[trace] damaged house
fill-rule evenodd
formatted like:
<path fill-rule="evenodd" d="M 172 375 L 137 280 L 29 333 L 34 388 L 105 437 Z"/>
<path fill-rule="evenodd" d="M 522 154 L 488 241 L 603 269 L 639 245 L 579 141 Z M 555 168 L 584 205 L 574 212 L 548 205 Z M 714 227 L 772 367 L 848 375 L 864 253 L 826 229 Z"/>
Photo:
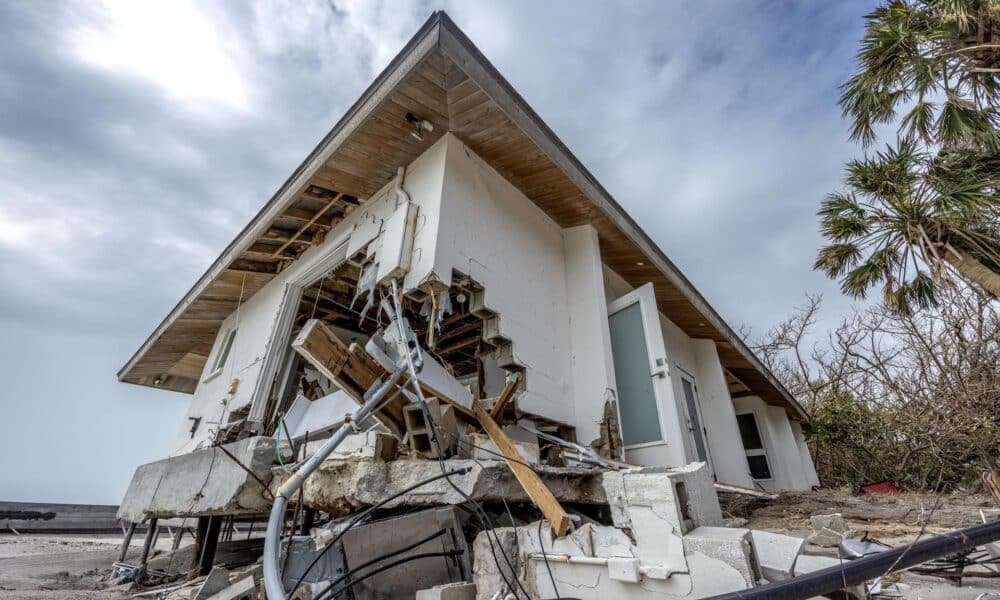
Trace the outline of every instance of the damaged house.
<path fill-rule="evenodd" d="M 682 274 L 450 20 L 439 12 L 431 18 L 159 325 L 118 374 L 120 381 L 191 394 L 190 409 L 178 432 L 173 456 L 138 468 L 119 515 L 131 521 L 199 516 L 199 544 L 213 546 L 221 518 L 262 518 L 270 508 L 277 484 L 343 426 L 353 428 L 331 459 L 313 474 L 294 503 L 303 509 L 301 532 L 306 540 L 316 523 L 357 513 L 454 462 L 462 495 L 442 481 L 384 506 L 420 506 L 460 533 L 448 543 L 452 563 L 413 571 L 412 578 L 434 571 L 427 584 L 471 581 L 471 569 L 504 579 L 498 564 L 480 568 L 482 540 L 461 536 L 463 517 L 443 508 L 468 501 L 542 504 L 519 476 L 515 479 L 502 461 L 532 466 L 555 498 L 588 514 L 564 539 L 555 523 L 541 538 L 518 516 L 508 531 L 530 568 L 545 551 L 571 555 L 555 567 L 558 577 L 539 576 L 534 593 L 552 596 L 562 569 L 617 570 L 612 580 L 626 587 L 647 579 L 660 594 L 690 595 L 696 570 L 713 571 L 692 547 L 731 545 L 747 554 L 744 568 L 733 567 L 715 590 L 753 586 L 762 576 L 744 530 L 721 529 L 713 484 L 768 491 L 805 490 L 819 483 L 802 433 L 809 417 Z M 419 393 L 398 390 L 367 419 L 344 422 L 387 379 L 403 353 L 419 353 Z M 677 542 L 658 541 L 659 529 L 640 525 L 659 502 L 669 509 Z M 371 558 L 345 534 L 334 572 Z M 649 495 L 643 509 L 623 497 Z M 377 477 L 363 465 L 379 463 Z M 614 547 L 633 548 L 620 557 Z"/>

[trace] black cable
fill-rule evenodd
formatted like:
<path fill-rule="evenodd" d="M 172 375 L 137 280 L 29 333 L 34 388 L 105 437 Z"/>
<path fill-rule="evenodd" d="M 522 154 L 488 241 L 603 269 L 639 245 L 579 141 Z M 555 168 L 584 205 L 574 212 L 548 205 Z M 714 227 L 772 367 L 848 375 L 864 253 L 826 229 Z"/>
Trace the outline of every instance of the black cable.
<path fill-rule="evenodd" d="M 478 511 L 496 566 L 499 574 L 510 591 L 517 597 L 516 591 L 504 572 L 496 553 L 496 549 L 490 536 L 491 532 L 496 541 L 496 545 L 500 547 L 500 554 L 504 559 L 517 586 L 528 600 L 531 596 L 517 577 L 515 569 L 509 557 L 504 550 L 498 535 L 495 533 L 493 525 L 481 504 L 470 496 L 452 481 L 449 476 L 445 478 L 453 489 L 457 492 Z M 437 434 L 438 426 L 430 414 L 426 402 L 420 403 L 423 416 L 428 424 L 431 438 L 437 449 L 437 457 L 441 471 L 445 470 L 443 455 Z M 411 381 L 415 386 L 419 386 L 419 381 L 415 382 Z M 489 523 L 489 528 L 485 527 Z"/>
<path fill-rule="evenodd" d="M 365 574 L 361 577 L 353 581 L 349 582 L 337 590 L 330 588 L 317 596 L 314 600 L 323 600 L 326 598 L 332 598 L 363 581 L 385 571 L 405 563 L 426 558 L 443 557 L 453 557 L 462 555 L 465 552 L 463 548 L 449 551 L 426 553 L 408 556 L 378 568 Z"/>
<path fill-rule="evenodd" d="M 366 509 L 360 513 L 339 533 L 334 537 L 312 561 L 299 578 L 288 595 L 294 594 L 310 571 L 327 552 L 342 538 L 345 533 L 374 511 L 392 500 L 397 498 L 418 488 L 443 478 L 447 478 L 456 474 L 465 474 L 472 469 L 468 467 L 460 469 L 457 469 L 430 477 L 415 484 L 382 500 Z"/>
<path fill-rule="evenodd" d="M 551 582 L 553 587 L 553 591 L 556 597 L 557 598 L 561 598 L 547 557 L 544 546 L 544 542 L 542 536 L 542 525 L 544 521 L 540 519 L 538 526 L 538 538 L 543 559 Z"/>
<path fill-rule="evenodd" d="M 432 534 L 405 547 L 395 550 L 372 559 L 350 570 L 331 582 L 321 593 L 317 595 L 317 600 L 325 593 L 360 570 L 368 567 L 374 564 L 406 552 L 418 547 L 423 544 L 436 538 L 448 531 L 448 528 L 443 528 Z"/>

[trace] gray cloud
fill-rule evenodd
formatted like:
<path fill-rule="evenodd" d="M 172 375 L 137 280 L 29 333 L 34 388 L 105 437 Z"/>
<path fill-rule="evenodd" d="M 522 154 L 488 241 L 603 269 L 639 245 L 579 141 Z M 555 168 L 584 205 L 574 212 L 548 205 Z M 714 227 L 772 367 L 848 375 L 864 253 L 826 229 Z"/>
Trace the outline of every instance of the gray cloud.
<path fill-rule="evenodd" d="M 113 373 L 429 15 L 437 3 L 317 1 L 313 3 L 166 4 L 137 10 L 134 5 L 0 3 L 0 331 L 7 360 L 1 362 L 3 422 L 13 424 L 2 445 L 5 456 L 17 456 L 0 476 L 0 499 L 117 502 L 136 464 L 165 456 L 186 408 L 186 396 L 116 384 Z M 821 196 L 838 185 L 842 161 L 856 153 L 835 103 L 838 85 L 849 73 L 866 3 L 719 2 L 634 4 L 453 2 L 443 6 L 573 150 L 731 322 L 767 327 L 809 290 L 826 291 L 836 314 L 851 310 L 833 286 L 809 268 L 819 240 L 813 214 Z"/>

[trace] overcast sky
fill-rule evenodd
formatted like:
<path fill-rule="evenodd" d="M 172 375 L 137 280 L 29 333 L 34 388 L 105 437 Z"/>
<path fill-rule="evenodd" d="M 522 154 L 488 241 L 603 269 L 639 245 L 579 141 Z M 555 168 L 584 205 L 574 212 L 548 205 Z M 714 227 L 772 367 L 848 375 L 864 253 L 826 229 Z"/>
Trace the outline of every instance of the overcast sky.
<path fill-rule="evenodd" d="M 837 86 L 849 76 L 867 2 L 632 2 L 613 4 L 590 2 L 259 2 L 57 2 L 0 2 L 0 425 L 0 500 L 119 503 L 136 465 L 164 457 L 183 422 L 188 396 L 115 382 L 115 373 L 205 269 L 436 8 L 444 8 L 571 149 L 648 232 L 730 323 L 762 330 L 781 319 L 809 290 L 827 295 L 827 325 L 852 309 L 833 284 L 810 269 L 819 239 L 814 212 L 824 194 L 838 187 L 844 160 L 858 153 L 836 106 Z"/>

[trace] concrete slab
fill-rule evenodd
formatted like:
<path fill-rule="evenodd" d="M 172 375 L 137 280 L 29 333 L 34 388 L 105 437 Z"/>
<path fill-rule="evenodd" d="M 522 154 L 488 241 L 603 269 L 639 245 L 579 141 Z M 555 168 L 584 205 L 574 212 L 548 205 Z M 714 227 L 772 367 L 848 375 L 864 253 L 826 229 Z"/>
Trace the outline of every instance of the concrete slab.
<path fill-rule="evenodd" d="M 217 566 L 212 568 L 209 574 L 196 593 L 192 600 L 205 600 L 226 588 L 230 586 L 229 571 L 222 567 Z"/>
<path fill-rule="evenodd" d="M 794 573 L 796 577 L 809 573 L 831 567 L 840 566 L 842 563 L 840 559 L 831 557 L 810 555 L 803 554 L 799 556 L 795 564 Z M 865 596 L 865 587 L 863 584 L 848 587 L 838 593 L 831 594 L 825 597 L 844 600 L 846 594 L 846 600 L 864 600 Z"/>
<path fill-rule="evenodd" d="M 248 515 L 266 513 L 270 506 L 270 498 L 255 477 L 237 463 L 217 446 L 142 465 L 136 471 L 117 513 L 119 518 L 134 522 L 142 522 L 153 517 L 163 518 L 217 515 Z M 271 467 L 275 460 L 275 440 L 267 437 L 252 437 L 223 446 L 227 451 L 265 483 L 271 480 Z"/>
<path fill-rule="evenodd" d="M 684 550 L 686 554 L 698 552 L 710 558 L 718 559 L 736 570 L 743 576 L 747 588 L 754 587 L 756 583 L 758 569 L 755 562 L 750 530 L 721 527 L 706 527 L 697 528 L 683 537 Z"/>
<path fill-rule="evenodd" d="M 793 577 L 796 561 L 801 553 L 806 542 L 801 538 L 763 531 L 751 530 L 751 539 L 761 576 L 769 581 L 780 581 Z"/>
<path fill-rule="evenodd" d="M 478 534 L 473 543 L 473 579 L 476 585 L 476 600 L 490 600 L 503 585 L 503 576 L 510 580 L 520 576 L 521 563 L 517 543 L 517 530 L 509 528 L 495 528 L 492 532 L 484 531 Z M 504 553 L 508 557 L 512 564 L 513 569 L 508 566 L 503 557 Z M 505 595 L 510 591 L 505 588 Z"/>
<path fill-rule="evenodd" d="M 304 500 L 306 505 L 340 517 L 354 513 L 420 482 L 441 474 L 439 463 L 433 460 L 411 459 L 386 462 L 369 457 L 328 458 L 304 484 Z M 504 461 L 497 460 L 473 460 L 452 459 L 445 462 L 446 468 L 453 470 L 469 468 L 469 473 L 452 475 L 451 481 L 471 497 L 479 501 L 531 502 Z M 601 470 L 562 468 L 538 466 L 537 472 L 544 483 L 561 502 L 589 504 L 604 504 L 607 500 L 601 484 Z M 466 501 L 443 477 L 385 504 L 387 509 L 405 505 L 411 507 L 460 504 Z M 288 476 L 276 468 L 272 489 L 276 489 Z"/>

